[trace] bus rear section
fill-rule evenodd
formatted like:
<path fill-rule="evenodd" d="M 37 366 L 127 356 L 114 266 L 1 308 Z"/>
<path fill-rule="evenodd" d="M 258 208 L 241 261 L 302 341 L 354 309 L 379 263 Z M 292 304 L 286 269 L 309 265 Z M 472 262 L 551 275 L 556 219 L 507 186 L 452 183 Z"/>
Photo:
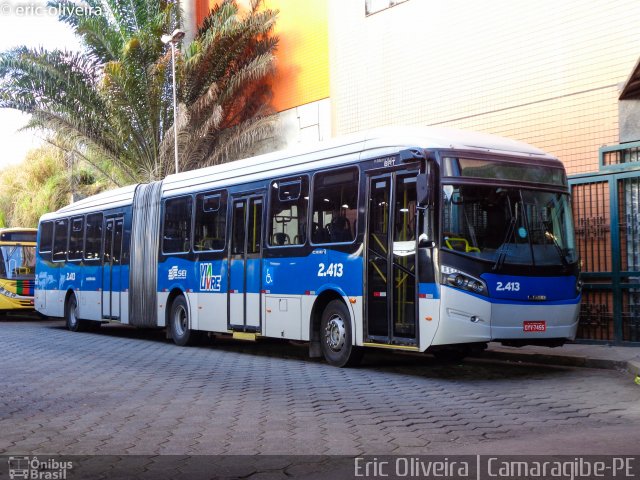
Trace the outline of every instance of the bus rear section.
<path fill-rule="evenodd" d="M 16 311 L 32 311 L 34 306 L 35 253 L 36 237 L 37 229 L 17 228 L 0 229 L 0 315 Z"/>

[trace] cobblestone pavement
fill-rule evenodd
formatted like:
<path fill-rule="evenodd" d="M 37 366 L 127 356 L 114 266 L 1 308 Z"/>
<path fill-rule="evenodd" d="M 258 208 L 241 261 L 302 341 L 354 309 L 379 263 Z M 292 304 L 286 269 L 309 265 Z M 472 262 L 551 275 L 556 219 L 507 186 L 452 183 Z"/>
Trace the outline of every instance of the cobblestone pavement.
<path fill-rule="evenodd" d="M 273 341 L 255 344 L 225 341 L 192 348 L 178 348 L 164 338 L 164 333 L 109 325 L 93 333 L 68 333 L 59 321 L 0 321 L 0 454 L 183 454 L 271 454 L 326 455 L 467 453 L 496 448 L 508 451 L 510 446 L 521 444 L 541 453 L 545 447 L 556 453 L 569 453 L 554 445 L 597 445 L 599 453 L 616 453 L 614 437 L 640 451 L 640 388 L 620 372 L 476 361 L 455 365 L 440 364 L 429 356 L 376 353 L 367 357 L 362 367 L 355 369 L 336 369 L 318 360 L 306 359 L 306 347 Z"/>

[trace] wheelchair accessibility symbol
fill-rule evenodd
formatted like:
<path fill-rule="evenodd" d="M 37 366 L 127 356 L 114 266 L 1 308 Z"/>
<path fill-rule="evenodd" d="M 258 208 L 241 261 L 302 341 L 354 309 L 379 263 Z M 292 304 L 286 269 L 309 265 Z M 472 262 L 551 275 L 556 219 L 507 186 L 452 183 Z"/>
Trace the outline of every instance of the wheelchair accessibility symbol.
<path fill-rule="evenodd" d="M 265 283 L 267 284 L 271 284 L 273 283 L 273 279 L 269 270 L 270 269 L 266 269 Z"/>

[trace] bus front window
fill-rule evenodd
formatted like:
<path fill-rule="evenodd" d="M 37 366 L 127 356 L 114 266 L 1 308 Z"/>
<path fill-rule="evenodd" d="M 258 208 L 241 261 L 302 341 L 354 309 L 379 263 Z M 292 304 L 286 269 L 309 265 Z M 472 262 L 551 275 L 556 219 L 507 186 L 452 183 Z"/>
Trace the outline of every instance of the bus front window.
<path fill-rule="evenodd" d="M 33 275 L 35 271 L 35 246 L 10 245 L 10 246 L 0 246 L 0 252 L 2 256 L 2 264 L 0 267 L 0 275 L 5 278 L 10 279 L 17 279 Z"/>
<path fill-rule="evenodd" d="M 497 268 L 504 263 L 527 265 L 544 265 L 567 264 L 577 261 L 569 196 L 563 193 L 538 191 L 507 187 L 497 187 L 482 185 L 443 185 L 443 223 L 441 243 L 443 248 L 459 252 L 489 261 L 495 262 Z"/>

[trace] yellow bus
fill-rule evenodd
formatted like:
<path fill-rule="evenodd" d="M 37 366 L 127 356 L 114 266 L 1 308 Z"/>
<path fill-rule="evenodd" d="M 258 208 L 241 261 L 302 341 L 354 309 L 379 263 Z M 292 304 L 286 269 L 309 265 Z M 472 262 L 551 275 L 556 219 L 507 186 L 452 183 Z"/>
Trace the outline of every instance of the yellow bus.
<path fill-rule="evenodd" d="M 0 230 L 0 316 L 10 311 L 25 310 L 34 310 L 33 296 L 34 292 L 35 266 L 36 229 L 26 228 L 6 228 Z"/>

